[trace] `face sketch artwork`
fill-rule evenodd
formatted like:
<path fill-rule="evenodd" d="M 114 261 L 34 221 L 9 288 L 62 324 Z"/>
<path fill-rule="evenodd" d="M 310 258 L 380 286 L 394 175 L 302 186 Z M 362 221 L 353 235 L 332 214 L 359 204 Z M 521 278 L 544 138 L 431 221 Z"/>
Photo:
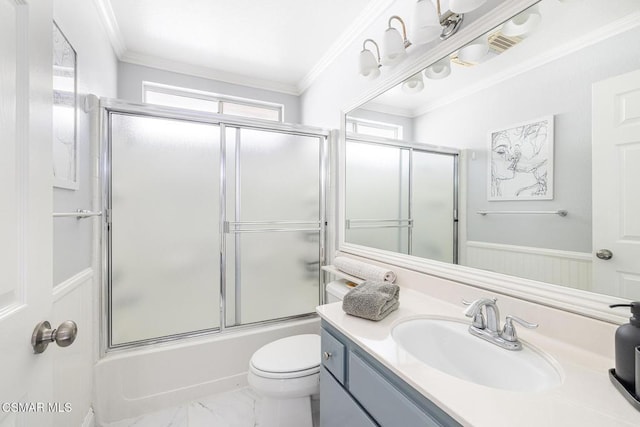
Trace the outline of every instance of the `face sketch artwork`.
<path fill-rule="evenodd" d="M 545 119 L 491 133 L 491 162 L 490 177 L 491 181 L 490 194 L 490 200 L 547 199 L 551 198 L 548 182 L 548 172 L 550 165 L 552 130 L 549 119 Z"/>

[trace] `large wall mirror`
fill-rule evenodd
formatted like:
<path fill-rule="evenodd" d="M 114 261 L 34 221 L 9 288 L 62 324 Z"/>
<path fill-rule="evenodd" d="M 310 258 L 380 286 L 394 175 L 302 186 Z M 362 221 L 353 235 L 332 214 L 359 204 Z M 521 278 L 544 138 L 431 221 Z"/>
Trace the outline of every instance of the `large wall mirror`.
<path fill-rule="evenodd" d="M 640 69 L 640 3 L 636 0 L 543 0 L 396 85 L 345 114 L 344 165 L 344 223 L 342 247 L 367 247 L 449 263 L 523 279 L 522 283 L 550 284 L 569 289 L 627 299 L 640 299 L 640 75 L 615 78 Z M 412 250 L 409 240 L 426 240 L 429 250 Z M 458 157 L 460 170 L 452 165 Z M 366 234 L 356 228 L 366 226 Z"/>

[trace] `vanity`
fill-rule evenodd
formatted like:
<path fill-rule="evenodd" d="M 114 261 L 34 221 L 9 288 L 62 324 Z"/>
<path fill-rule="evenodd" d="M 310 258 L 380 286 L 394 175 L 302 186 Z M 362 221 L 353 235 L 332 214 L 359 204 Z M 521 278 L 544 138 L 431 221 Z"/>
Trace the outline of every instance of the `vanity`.
<path fill-rule="evenodd" d="M 640 414 L 617 391 L 609 381 L 607 370 L 614 365 L 608 347 L 612 346 L 615 326 L 552 309 L 494 294 L 505 313 L 530 317 L 537 314 L 540 325 L 539 330 L 517 329 L 526 350 L 531 350 L 546 361 L 558 377 L 528 384 L 520 382 L 520 375 L 509 373 L 513 381 L 491 383 L 491 376 L 463 379 L 464 375 L 425 363 L 408 346 L 398 343 L 397 326 L 424 319 L 470 325 L 472 321 L 464 316 L 460 295 L 475 299 L 486 295 L 464 285 L 448 283 L 454 290 L 449 290 L 443 299 L 430 295 L 429 291 L 441 287 L 443 280 L 423 279 L 420 288 L 401 286 L 400 308 L 378 323 L 344 314 L 340 302 L 320 306 L 317 310 L 322 319 L 321 426 L 444 426 L 558 426 L 628 427 L 640 425 Z M 499 368 L 480 358 L 461 368 L 477 372 Z M 511 351 L 495 346 L 469 334 L 469 339 L 495 347 L 495 351 L 505 352 L 505 359 L 521 357 L 519 351 Z M 591 329 L 590 344 L 574 340 L 571 336 Z M 459 359 L 455 356 L 450 363 L 455 366 Z M 438 337 L 443 346 L 447 344 L 443 337 Z M 478 354 L 472 347 L 469 352 Z"/>

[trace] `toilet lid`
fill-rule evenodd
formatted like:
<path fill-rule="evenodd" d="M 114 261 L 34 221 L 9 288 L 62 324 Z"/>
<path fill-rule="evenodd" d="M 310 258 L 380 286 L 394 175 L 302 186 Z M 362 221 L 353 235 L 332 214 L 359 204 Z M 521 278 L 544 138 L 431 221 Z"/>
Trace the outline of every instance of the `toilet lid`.
<path fill-rule="evenodd" d="M 254 353 L 251 360 L 251 365 L 257 369 L 264 372 L 283 373 L 308 370 L 320 366 L 320 336 L 315 334 L 304 334 L 283 338 L 267 344 Z"/>

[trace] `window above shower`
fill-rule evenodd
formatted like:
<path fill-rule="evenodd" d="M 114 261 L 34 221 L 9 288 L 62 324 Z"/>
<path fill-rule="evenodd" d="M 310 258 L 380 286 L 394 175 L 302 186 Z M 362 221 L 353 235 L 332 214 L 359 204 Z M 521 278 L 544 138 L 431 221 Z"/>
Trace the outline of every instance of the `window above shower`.
<path fill-rule="evenodd" d="M 207 112 L 280 122 L 284 121 L 283 104 L 270 103 L 253 99 L 228 96 L 204 91 L 144 81 L 142 85 L 143 89 L 143 102 L 153 104 Z"/>

